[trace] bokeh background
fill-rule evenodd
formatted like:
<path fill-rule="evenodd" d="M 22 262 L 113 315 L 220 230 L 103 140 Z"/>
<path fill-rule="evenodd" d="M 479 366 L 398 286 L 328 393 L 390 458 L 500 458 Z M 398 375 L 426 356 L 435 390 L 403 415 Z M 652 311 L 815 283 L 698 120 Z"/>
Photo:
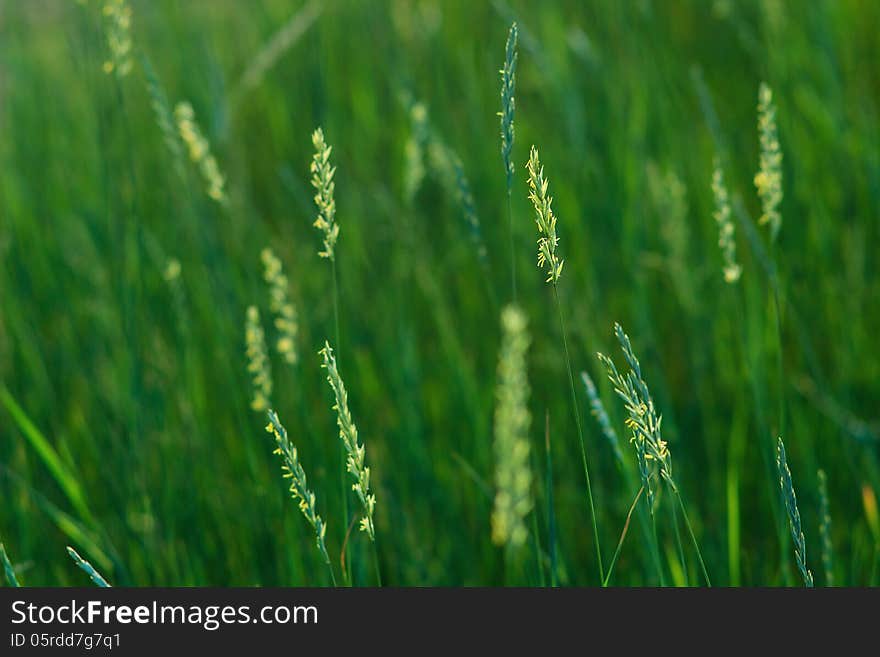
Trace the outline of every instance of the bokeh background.
<path fill-rule="evenodd" d="M 524 181 L 528 147 L 537 144 L 551 184 L 565 263 L 559 290 L 570 328 L 573 367 L 592 373 L 630 461 L 622 408 L 600 370 L 595 351 L 619 355 L 611 328 L 619 320 L 631 337 L 662 417 L 680 485 L 715 584 L 777 585 L 798 583 L 775 467 L 774 440 L 783 433 L 802 515 L 809 563 L 821 585 L 817 469 L 828 472 L 836 583 L 863 585 L 878 583 L 878 406 L 880 383 L 878 246 L 880 195 L 880 4 L 868 0 L 623 2 L 317 1 L 130 1 L 133 70 L 122 78 L 101 70 L 109 55 L 103 1 L 5 0 L 0 8 L 0 535 L 26 585 L 86 585 L 63 548 L 72 544 L 117 585 L 324 585 L 327 579 L 312 534 L 286 492 L 262 414 L 253 412 L 244 351 L 244 308 L 255 303 L 269 316 L 259 251 L 270 245 L 283 261 L 299 313 L 301 364 L 292 368 L 273 355 L 274 404 L 297 445 L 328 527 L 328 549 L 337 560 L 344 536 L 335 417 L 317 351 L 333 331 L 331 270 L 320 257 L 308 171 L 312 129 L 323 125 L 336 165 L 341 337 L 337 356 L 376 486 L 379 555 L 385 582 L 394 585 L 485 585 L 546 583 L 551 551 L 561 584 L 598 584 L 588 510 L 553 294 L 535 265 L 535 226 Z M 529 546 L 515 569 L 490 540 L 493 405 L 500 311 L 511 295 L 505 181 L 499 146 L 499 73 L 511 21 L 519 23 L 513 211 L 519 294 L 533 336 L 529 362 L 536 503 Z M 173 104 L 188 100 L 227 181 L 228 204 L 209 199 L 196 167 L 175 161 L 157 122 L 144 70 Z M 603 550 L 612 553 L 634 494 L 578 388 Z M 752 182 L 759 156 L 755 106 L 761 80 L 774 89 L 783 159 L 782 230 L 771 245 Z M 734 287 L 723 282 L 711 187 L 714 156 L 720 156 L 734 203 L 742 278 Z M 634 523 L 622 550 L 613 584 L 657 584 L 644 537 Z M 659 534 L 669 583 L 699 583 L 697 561 L 687 553 L 687 572 L 677 567 L 675 538 L 666 521 Z M 373 583 L 368 542 L 356 534 L 350 540 L 354 583 Z M 462 208 L 461 180 L 466 179 L 488 257 L 481 262 Z M 448 165 L 458 156 L 461 176 L 450 178 Z M 544 453 L 546 420 L 553 466 Z"/>

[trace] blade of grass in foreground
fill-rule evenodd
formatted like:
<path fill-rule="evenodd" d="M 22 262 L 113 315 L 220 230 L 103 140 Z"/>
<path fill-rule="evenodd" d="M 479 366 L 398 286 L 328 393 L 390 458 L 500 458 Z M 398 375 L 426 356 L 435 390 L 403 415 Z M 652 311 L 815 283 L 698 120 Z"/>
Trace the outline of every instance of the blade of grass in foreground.
<path fill-rule="evenodd" d="M 112 587 L 106 580 L 89 562 L 85 560 L 71 547 L 67 546 L 67 551 L 69 555 L 80 569 L 84 571 L 89 577 L 93 583 L 99 587 L 106 588 Z"/>
<path fill-rule="evenodd" d="M 4 544 L 0 541 L 0 561 L 2 561 L 6 579 L 10 587 L 19 587 L 20 585 L 18 582 L 12 565 L 5 550 Z"/>
<path fill-rule="evenodd" d="M 28 442 L 37 453 L 82 520 L 93 524 L 93 517 L 85 502 L 85 497 L 79 483 L 70 470 L 64 463 L 52 445 L 33 423 L 5 387 L 0 387 L 0 401 L 6 408 Z"/>

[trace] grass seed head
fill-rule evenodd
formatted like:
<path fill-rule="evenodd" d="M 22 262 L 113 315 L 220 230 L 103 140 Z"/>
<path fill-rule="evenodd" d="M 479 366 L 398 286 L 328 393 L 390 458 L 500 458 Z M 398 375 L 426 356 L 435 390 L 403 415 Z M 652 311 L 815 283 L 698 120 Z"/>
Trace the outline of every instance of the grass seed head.
<path fill-rule="evenodd" d="M 806 563 L 805 539 L 802 529 L 800 513 L 790 471 L 787 462 L 783 440 L 780 436 L 777 441 L 777 451 L 776 460 L 781 492 L 788 517 L 790 529 L 795 548 L 795 554 L 797 566 L 807 587 L 813 587 L 813 576 Z"/>
<path fill-rule="evenodd" d="M 552 208 L 552 197 L 548 195 L 549 180 L 544 178 L 543 168 L 540 164 L 538 150 L 532 145 L 527 166 L 528 172 L 529 197 L 534 207 L 536 214 L 536 222 L 539 234 L 537 263 L 539 268 L 546 268 L 547 278 L 545 282 L 556 284 L 560 277 L 564 262 L 557 256 L 558 237 L 556 233 L 556 218 Z"/>
<path fill-rule="evenodd" d="M 364 514 L 360 522 L 360 530 L 366 532 L 371 540 L 375 540 L 374 523 L 373 519 L 376 500 L 375 495 L 370 492 L 370 468 L 365 465 L 365 447 L 359 443 L 357 427 L 353 421 L 348 405 L 348 398 L 346 389 L 337 368 L 336 361 L 329 343 L 325 341 L 325 345 L 319 352 L 323 360 L 321 367 L 327 370 L 327 379 L 334 394 L 335 402 L 333 408 L 336 412 L 340 438 L 347 454 L 347 470 L 355 480 L 352 489 L 356 494 L 362 506 Z"/>
<path fill-rule="evenodd" d="M 515 305 L 504 308 L 501 319 L 503 335 L 498 367 L 494 435 L 496 495 L 492 517 L 492 540 L 498 545 L 508 545 L 515 548 L 524 544 L 528 535 L 525 520 L 533 505 L 532 494 L 532 476 L 529 464 L 529 430 L 531 418 L 528 408 L 529 386 L 527 377 L 526 356 L 530 340 L 525 315 Z"/>
<path fill-rule="evenodd" d="M 719 244 L 724 261 L 723 273 L 725 282 L 733 284 L 738 281 L 742 272 L 741 266 L 736 262 L 735 226 L 731 218 L 731 210 L 728 193 L 725 183 L 720 158 L 716 157 L 714 163 L 712 186 L 715 208 L 713 215 L 719 228 Z"/>
<path fill-rule="evenodd" d="M 506 44 L 504 65 L 500 72 L 502 81 L 501 88 L 501 110 L 498 114 L 500 118 L 501 132 L 501 151 L 505 167 L 508 195 L 511 191 L 514 173 L 514 164 L 512 158 L 512 150 L 515 138 L 514 125 L 515 101 L 515 81 L 517 58 L 517 45 L 518 31 L 516 21 L 511 25 Z"/>
<path fill-rule="evenodd" d="M 759 170 L 753 180 L 763 207 L 759 223 L 770 225 L 772 240 L 776 238 L 781 227 L 782 216 L 777 209 L 783 198 L 782 175 L 782 153 L 777 131 L 776 110 L 771 89 L 767 84 L 761 83 L 759 91 L 758 116 L 758 125 L 760 144 L 760 153 Z"/>
<path fill-rule="evenodd" d="M 291 443 L 287 432 L 274 411 L 269 408 L 268 413 L 269 422 L 265 428 L 274 437 L 276 444 L 275 454 L 282 458 L 282 465 L 283 477 L 290 480 L 289 492 L 298 503 L 298 507 L 310 525 L 315 530 L 317 547 L 326 564 L 331 564 L 325 543 L 326 525 L 316 510 L 316 498 L 314 493 L 309 489 L 306 475 L 301 465 L 296 447 Z"/>
<path fill-rule="evenodd" d="M 299 330 L 298 317 L 294 304 L 290 301 L 288 293 L 288 279 L 284 273 L 281 261 L 270 248 L 264 248 L 260 255 L 264 266 L 264 277 L 270 288 L 270 308 L 274 317 L 274 324 L 279 336 L 275 342 L 276 350 L 288 364 L 296 364 L 298 360 L 297 343 Z"/>
<path fill-rule="evenodd" d="M 221 173 L 217 162 L 210 150 L 210 144 L 204 136 L 196 120 L 194 110 L 189 102 L 181 102 L 176 105 L 174 115 L 180 136 L 187 148 L 190 158 L 199 168 L 206 185 L 206 192 L 210 198 L 219 203 L 225 203 L 227 199 L 225 191 L 225 178 Z"/>
<path fill-rule="evenodd" d="M 334 175 L 336 169 L 330 164 L 330 156 L 333 148 L 327 144 L 324 137 L 323 130 L 319 127 L 312 133 L 312 141 L 315 151 L 310 167 L 310 171 L 312 175 L 311 183 L 316 191 L 314 198 L 318 211 L 318 215 L 313 224 L 317 228 L 323 233 L 323 250 L 319 252 L 319 256 L 331 259 L 335 258 L 335 247 L 339 234 L 339 227 L 335 220 L 336 209 L 334 193 L 335 189 Z"/>
<path fill-rule="evenodd" d="M 247 369 L 251 376 L 253 387 L 253 398 L 251 404 L 251 408 L 256 411 L 264 411 L 268 409 L 273 388 L 271 369 L 266 347 L 264 330 L 262 326 L 258 309 L 254 306 L 249 306 L 246 312 L 245 332 L 246 354 L 248 363 Z"/>

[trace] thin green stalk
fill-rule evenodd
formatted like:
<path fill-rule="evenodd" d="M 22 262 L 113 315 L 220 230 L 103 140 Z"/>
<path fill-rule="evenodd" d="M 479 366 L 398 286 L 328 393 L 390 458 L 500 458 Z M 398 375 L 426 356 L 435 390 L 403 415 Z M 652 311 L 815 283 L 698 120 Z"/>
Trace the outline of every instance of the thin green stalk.
<path fill-rule="evenodd" d="M 695 549 L 707 586 L 711 587 L 711 581 L 709 576 L 698 544 L 680 493 L 676 488 L 674 492 L 679 503 L 685 522 L 687 528 Z"/>
<path fill-rule="evenodd" d="M 642 485 L 639 489 L 627 514 L 625 522 L 618 543 L 607 571 L 603 583 L 603 587 L 607 587 L 611 577 L 615 565 L 622 548 L 630 523 L 632 515 L 645 488 Z"/>
<path fill-rule="evenodd" d="M 661 587 L 665 587 L 666 583 L 661 561 L 659 547 L 659 542 L 656 524 L 656 516 L 651 508 L 652 540 L 652 545 L 655 563 L 658 573 Z"/>
<path fill-rule="evenodd" d="M 516 304 L 518 299 L 516 276 L 516 271 L 514 229 L 511 198 L 511 189 L 508 187 L 507 202 L 507 209 L 509 228 L 509 238 L 511 265 L 511 273 L 512 295 L 513 303 Z"/>
<path fill-rule="evenodd" d="M 672 517 L 672 522 L 678 555 L 684 579 L 684 585 L 689 587 L 688 580 L 688 571 L 681 538 L 678 521 L 676 507 L 671 504 L 670 509 Z"/>
<path fill-rule="evenodd" d="M 599 567 L 600 582 L 604 582 L 605 578 L 604 574 L 596 515 L 592 492 L 590 475 L 584 442 L 584 435 L 582 429 L 576 393 L 565 324 L 557 283 L 554 281 L 553 285 L 554 295 L 558 312 L 564 347 L 572 400 L 572 407 L 575 419 L 586 482 L 589 505 L 592 523 L 595 548 Z"/>
<path fill-rule="evenodd" d="M 332 274 L 332 295 L 335 343 L 338 351 L 340 347 L 340 335 L 337 267 L 335 255 L 330 257 Z M 349 525 L 348 491 L 346 465 L 347 457 L 344 446 L 340 443 L 340 476 L 343 512 L 343 528 Z M 342 576 L 347 585 L 351 585 L 351 575 L 348 545 L 346 540 L 343 550 L 345 554 Z"/>
<path fill-rule="evenodd" d="M 546 466 L 547 477 L 546 478 L 546 493 L 548 512 L 548 532 L 550 567 L 550 586 L 555 588 L 558 584 L 557 576 L 556 529 L 553 496 L 553 475 L 552 458 L 550 444 L 550 433 L 549 410 L 545 412 L 545 444 Z"/>
<path fill-rule="evenodd" d="M 375 571 L 377 582 L 378 588 L 383 586 L 380 567 L 378 555 L 378 551 L 375 539 L 372 542 L 372 547 L 373 559 Z"/>

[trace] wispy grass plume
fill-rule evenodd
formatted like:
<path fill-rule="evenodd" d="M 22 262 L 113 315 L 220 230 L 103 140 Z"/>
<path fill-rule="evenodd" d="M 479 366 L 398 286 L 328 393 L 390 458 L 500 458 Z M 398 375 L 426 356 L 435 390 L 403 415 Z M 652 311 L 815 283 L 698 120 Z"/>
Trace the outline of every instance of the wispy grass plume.
<path fill-rule="evenodd" d="M 728 193 L 725 183 L 720 158 L 716 157 L 714 161 L 712 188 L 715 205 L 713 216 L 719 228 L 719 246 L 722 252 L 724 263 L 723 271 L 724 279 L 727 283 L 734 283 L 739 280 L 742 272 L 741 266 L 737 263 L 736 258 L 735 226 L 731 218 L 731 210 Z"/>
<path fill-rule="evenodd" d="M 812 573 L 807 567 L 806 556 L 805 540 L 801 525 L 801 519 L 797 504 L 797 500 L 789 468 L 787 462 L 783 440 L 780 436 L 777 441 L 777 451 L 776 460 L 781 492 L 788 517 L 791 534 L 795 548 L 796 563 L 804 581 L 805 586 L 810 587 L 814 585 Z"/>
<path fill-rule="evenodd" d="M 0 560 L 2 563 L 7 583 L 11 587 L 18 587 L 20 586 L 15 574 L 13 566 L 6 552 L 4 544 L 0 541 Z"/>
<path fill-rule="evenodd" d="M 562 335 L 573 413 L 575 421 L 587 489 L 587 496 L 593 529 L 594 543 L 598 565 L 600 582 L 605 583 L 605 574 L 602 558 L 597 519 L 594 502 L 578 402 L 575 388 L 573 371 L 563 311 L 559 295 L 558 283 L 564 262 L 557 256 L 558 237 L 556 233 L 556 218 L 552 208 L 552 198 L 549 194 L 549 180 L 545 179 L 537 149 L 533 144 L 530 151 L 530 156 L 527 166 L 528 171 L 529 197 L 534 207 L 539 236 L 537 264 L 539 268 L 546 268 L 547 277 L 545 282 L 552 285 Z"/>
<path fill-rule="evenodd" d="M 501 320 L 503 334 L 498 366 L 494 436 L 496 494 L 492 519 L 492 539 L 496 544 L 517 548 L 524 544 L 528 535 L 525 519 L 532 508 L 532 476 L 529 463 L 530 451 L 528 435 L 531 419 L 528 407 L 529 386 L 527 377 L 526 356 L 530 340 L 528 334 L 526 317 L 520 309 L 512 305 L 503 310 Z"/>
<path fill-rule="evenodd" d="M 131 8 L 125 0 L 105 0 L 102 10 L 104 21 L 104 25 L 110 57 L 103 63 L 103 71 L 108 74 L 114 73 L 121 79 L 132 71 Z"/>
<path fill-rule="evenodd" d="M 99 587 L 108 588 L 112 586 L 107 581 L 89 562 L 85 560 L 71 547 L 67 546 L 67 552 L 77 566 L 86 573 L 94 584 Z"/>
<path fill-rule="evenodd" d="M 171 155 L 175 171 L 181 179 L 185 174 L 183 153 L 180 138 L 177 132 L 175 119 L 169 101 L 154 69 L 146 56 L 142 56 L 141 61 L 151 105 L 164 142 Z"/>
<path fill-rule="evenodd" d="M 619 372 L 611 358 L 599 353 L 598 358 L 605 366 L 616 393 L 622 398 L 629 417 L 625 423 L 632 433 L 631 441 L 635 444 L 641 480 L 647 497 L 653 522 L 655 517 L 654 510 L 655 488 L 651 480 L 656 476 L 667 483 L 678 501 L 707 585 L 712 584 L 680 492 L 673 476 L 671 456 L 661 432 L 662 417 L 657 411 L 648 387 L 643 378 L 639 361 L 634 352 L 629 338 L 617 322 L 614 331 L 630 370 L 624 376 Z M 655 550 L 657 544 L 655 527 Z"/>
<path fill-rule="evenodd" d="M 817 472 L 818 480 L 820 505 L 820 532 L 822 544 L 822 560 L 826 586 L 831 587 L 835 585 L 834 570 L 833 544 L 832 539 L 832 524 L 831 520 L 827 478 L 825 471 L 821 469 Z"/>
<path fill-rule="evenodd" d="M 597 389 L 592 379 L 586 371 L 582 371 L 581 376 L 589 401 L 590 401 L 591 413 L 596 419 L 603 434 L 612 448 L 616 460 L 620 463 L 624 462 L 623 455 L 619 443 L 618 437 L 605 410 Z"/>
<path fill-rule="evenodd" d="M 514 231 L 511 203 L 514 169 L 512 151 L 515 139 L 514 121 L 515 107 L 515 91 L 518 31 L 516 22 L 512 22 L 505 46 L 505 60 L 504 65 L 500 72 L 501 76 L 501 110 L 498 114 L 500 118 L 501 134 L 501 152 L 506 175 L 507 205 L 510 247 L 511 251 L 511 276 L 513 301 L 517 302 Z"/>
<path fill-rule="evenodd" d="M 314 529 L 316 536 L 316 545 L 329 571 L 332 583 L 336 585 L 335 576 L 325 544 L 326 525 L 316 510 L 316 501 L 315 494 L 309 489 L 306 475 L 300 463 L 297 449 L 291 442 L 285 428 L 281 423 L 276 413 L 271 408 L 268 412 L 269 422 L 266 426 L 266 431 L 272 434 L 277 445 L 274 453 L 282 458 L 283 477 L 290 480 L 289 492 L 298 503 L 299 508 L 310 525 Z"/>
<path fill-rule="evenodd" d="M 319 352 L 323 359 L 322 367 L 327 370 L 327 378 L 336 399 L 333 408 L 336 412 L 340 436 L 348 457 L 347 470 L 356 481 L 352 486 L 363 508 L 363 516 L 360 522 L 360 529 L 368 534 L 372 542 L 375 538 L 373 517 L 376 501 L 375 495 L 370 492 L 370 468 L 365 465 L 365 447 L 359 443 L 357 428 L 353 421 L 348 405 L 348 396 L 342 379 L 338 372 L 333 350 L 326 341 L 324 346 Z"/>
<path fill-rule="evenodd" d="M 265 336 L 260 317 L 259 311 L 256 306 L 249 306 L 246 311 L 245 334 L 247 369 L 251 376 L 253 387 L 253 398 L 251 404 L 251 408 L 256 411 L 263 411 L 268 410 L 273 389 L 273 384 L 270 364 L 266 347 Z"/>
<path fill-rule="evenodd" d="M 758 126 L 760 142 L 760 158 L 759 171 L 755 176 L 754 181 L 762 206 L 762 214 L 759 220 L 759 224 L 769 224 L 771 232 L 771 238 L 775 240 L 781 227 L 782 218 L 777 208 L 783 199 L 782 176 L 782 153 L 777 133 L 776 110 L 771 89 L 766 83 L 761 83 L 759 90 L 758 117 Z"/>
<path fill-rule="evenodd" d="M 217 162 L 210 149 L 210 144 L 203 134 L 195 118 L 195 113 L 190 103 L 186 102 L 180 102 L 175 106 L 174 115 L 180 136 L 187 148 L 190 158 L 199 168 L 206 185 L 206 192 L 209 197 L 218 203 L 225 204 L 227 200 L 225 189 L 225 178 L 221 173 Z"/>
<path fill-rule="evenodd" d="M 296 308 L 289 298 L 288 291 L 288 279 L 284 273 L 281 261 L 268 246 L 261 253 L 261 257 L 264 267 L 264 277 L 270 288 L 270 308 L 274 317 L 274 325 L 278 333 L 278 337 L 275 342 L 276 349 L 285 361 L 292 365 L 298 363 L 297 339 L 299 330 L 299 326 Z"/>

